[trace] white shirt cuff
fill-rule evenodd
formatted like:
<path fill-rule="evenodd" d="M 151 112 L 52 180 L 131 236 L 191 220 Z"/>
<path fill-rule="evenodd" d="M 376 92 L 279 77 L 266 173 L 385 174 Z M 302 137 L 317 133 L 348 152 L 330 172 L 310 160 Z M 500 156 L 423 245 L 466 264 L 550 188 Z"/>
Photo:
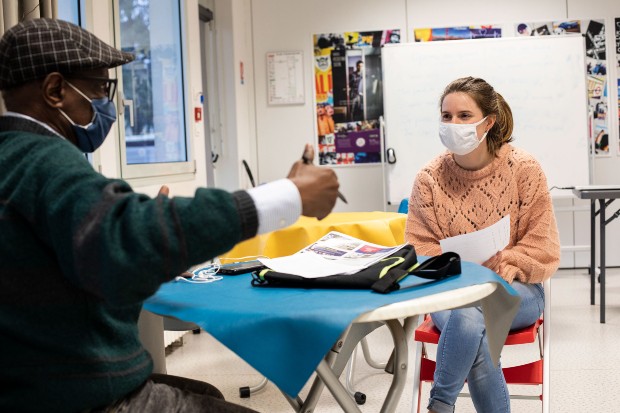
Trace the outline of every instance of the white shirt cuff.
<path fill-rule="evenodd" d="M 258 229 L 257 234 L 265 233 L 284 228 L 296 222 L 302 211 L 301 197 L 295 184 L 290 179 L 281 179 L 260 186 L 248 189 L 247 192 L 252 198 L 255 204 L 258 216 Z"/>

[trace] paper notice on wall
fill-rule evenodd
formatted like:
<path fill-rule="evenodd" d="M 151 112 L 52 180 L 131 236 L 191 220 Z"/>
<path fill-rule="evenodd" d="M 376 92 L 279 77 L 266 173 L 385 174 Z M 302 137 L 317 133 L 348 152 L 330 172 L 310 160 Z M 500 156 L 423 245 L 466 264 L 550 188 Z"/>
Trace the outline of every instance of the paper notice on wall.
<path fill-rule="evenodd" d="M 443 252 L 455 252 L 459 254 L 462 260 L 469 261 L 482 264 L 498 252 L 502 250 L 508 245 L 510 238 L 510 215 L 507 215 L 496 223 L 488 227 L 481 230 L 440 240 L 440 245 Z"/>

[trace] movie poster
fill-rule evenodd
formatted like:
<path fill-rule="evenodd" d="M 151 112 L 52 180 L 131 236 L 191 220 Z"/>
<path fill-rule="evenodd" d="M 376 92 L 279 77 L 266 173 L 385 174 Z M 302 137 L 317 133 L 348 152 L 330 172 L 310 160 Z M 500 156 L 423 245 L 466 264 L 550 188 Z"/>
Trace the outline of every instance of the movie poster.
<path fill-rule="evenodd" d="M 598 156 L 609 156 L 609 124 L 607 103 L 608 99 L 607 92 L 607 68 L 604 19 L 599 20 L 570 20 L 534 23 L 519 23 L 515 25 L 515 32 L 517 36 L 563 35 L 570 34 L 583 34 L 585 38 L 589 118 L 591 150 Z"/>
<path fill-rule="evenodd" d="M 466 26 L 439 28 L 428 28 L 414 29 L 415 42 L 437 41 L 470 39 L 493 38 L 498 38 L 502 37 L 501 27 L 493 25 L 485 25 L 481 26 Z"/>
<path fill-rule="evenodd" d="M 314 35 L 315 86 L 319 165 L 345 165 L 380 162 L 381 158 L 379 119 L 383 114 L 383 99 L 381 57 L 381 47 L 386 43 L 400 43 L 400 30 L 334 33 Z"/>

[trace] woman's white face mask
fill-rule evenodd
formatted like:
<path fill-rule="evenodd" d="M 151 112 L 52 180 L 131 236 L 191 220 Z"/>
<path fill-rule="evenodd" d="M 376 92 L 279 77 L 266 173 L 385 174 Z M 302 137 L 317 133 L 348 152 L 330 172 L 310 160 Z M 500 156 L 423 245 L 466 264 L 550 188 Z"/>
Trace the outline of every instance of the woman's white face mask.
<path fill-rule="evenodd" d="M 439 134 L 441 141 L 446 148 L 457 155 L 465 155 L 470 153 L 476 149 L 485 138 L 488 132 L 487 130 L 479 141 L 477 135 L 477 126 L 479 125 L 487 119 L 487 117 L 485 117 L 478 122 L 469 124 L 461 124 L 440 122 L 439 129 Z"/>

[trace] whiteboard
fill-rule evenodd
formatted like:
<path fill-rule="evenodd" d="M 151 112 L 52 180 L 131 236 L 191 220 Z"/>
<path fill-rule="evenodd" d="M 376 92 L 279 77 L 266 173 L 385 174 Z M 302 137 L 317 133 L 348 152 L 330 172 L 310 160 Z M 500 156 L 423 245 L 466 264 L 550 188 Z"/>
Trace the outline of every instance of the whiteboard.
<path fill-rule="evenodd" d="M 582 35 L 444 41 L 385 45 L 382 54 L 384 87 L 385 149 L 392 148 L 397 161 L 392 165 L 384 158 L 385 196 L 388 203 L 397 204 L 404 198 L 408 198 L 417 172 L 432 159 L 445 150 L 438 136 L 438 126 L 440 117 L 439 99 L 446 85 L 457 78 L 471 76 L 484 78 L 504 97 L 512 109 L 514 120 L 513 145 L 529 152 L 539 161 L 547 177 L 549 187 L 583 185 L 589 184 L 588 118 L 584 42 Z"/>

